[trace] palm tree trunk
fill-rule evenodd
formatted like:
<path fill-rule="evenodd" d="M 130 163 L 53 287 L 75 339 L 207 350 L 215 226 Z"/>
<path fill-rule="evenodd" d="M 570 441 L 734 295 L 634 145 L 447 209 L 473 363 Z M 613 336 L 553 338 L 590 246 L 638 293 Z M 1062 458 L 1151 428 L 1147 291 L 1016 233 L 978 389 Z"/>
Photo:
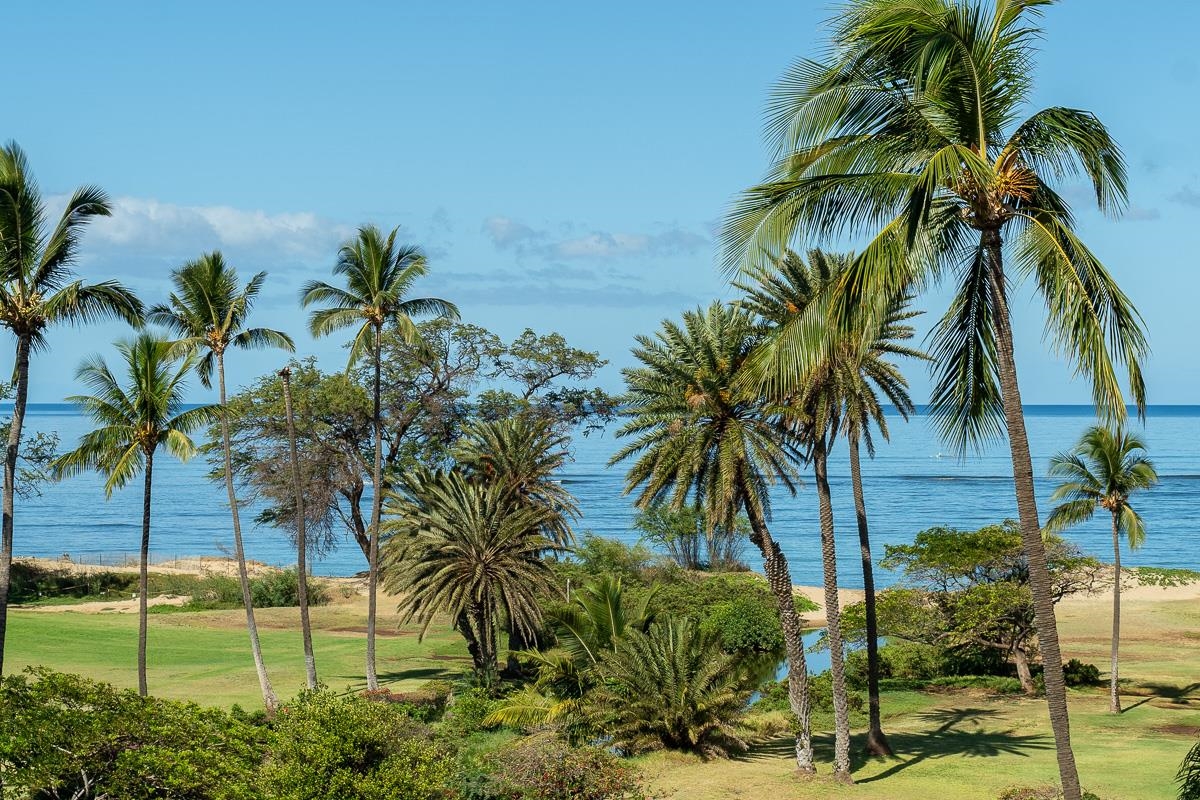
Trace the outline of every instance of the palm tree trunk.
<path fill-rule="evenodd" d="M 1110 713 L 1119 714 L 1122 712 L 1118 688 L 1118 655 L 1120 632 L 1120 617 L 1121 569 L 1118 512 L 1114 510 L 1112 514 L 1112 531 L 1114 554 L 1114 577 L 1111 655 L 1110 676 Z"/>
<path fill-rule="evenodd" d="M 381 328 L 376 325 L 373 352 L 374 370 L 373 383 L 374 464 L 372 477 L 373 489 L 369 552 L 366 676 L 368 690 L 379 689 L 376 666 L 375 637 L 377 598 L 379 546 L 382 498 L 382 430 L 381 407 Z"/>
<path fill-rule="evenodd" d="M 893 753 L 881 726 L 880 692 L 879 687 L 880 669 L 878 645 L 878 630 L 872 556 L 862 479 L 858 435 L 854 433 L 848 437 L 851 474 L 863 576 L 868 666 L 869 728 L 866 749 L 870 755 L 889 756 Z"/>
<path fill-rule="evenodd" d="M 254 613 L 252 595 L 244 552 L 238 505 L 235 491 L 232 467 L 230 430 L 227 415 L 227 400 L 223 353 L 218 352 L 216 356 L 219 385 L 219 400 L 222 413 L 221 420 L 225 481 L 231 513 L 234 538 L 234 550 L 253 659 L 267 714 L 273 715 L 278 705 L 278 699 L 273 690 L 262 655 L 261 646 Z"/>
<path fill-rule="evenodd" d="M 998 229 L 983 232 L 982 242 L 992 267 L 991 291 L 994 308 L 998 367 L 1004 411 L 1013 468 L 1016 501 L 1023 548 L 1028 564 L 1038 638 L 1043 660 L 1045 689 L 1060 775 L 1065 800 L 1081 800 L 1081 788 L 1071 743 L 1069 717 L 1051 582 L 1037 509 L 1033 472 L 1016 371 L 1011 323 L 1004 282 L 1001 238 Z"/>
<path fill-rule="evenodd" d="M 297 551 L 297 565 L 298 597 L 306 672 L 307 688 L 314 691 L 318 684 L 313 647 L 308 595 L 306 516 L 298 458 L 296 434 L 290 381 L 291 371 L 286 368 L 279 372 L 282 379 L 289 445 L 290 462 L 293 481 Z"/>
<path fill-rule="evenodd" d="M 811 737 L 811 705 L 808 690 L 807 664 L 802 637 L 802 625 L 795 608 L 794 591 L 787 560 L 778 545 L 771 536 L 759 506 L 750 500 L 749 493 L 743 490 L 743 504 L 751 525 L 751 541 L 759 548 L 764 560 L 764 572 L 771 590 L 775 597 L 783 633 L 788 664 L 788 691 L 789 705 L 798 722 L 795 750 L 797 772 L 808 774 L 816 773 Z"/>
<path fill-rule="evenodd" d="M 813 447 L 814 476 L 818 494 L 826 612 L 826 628 L 831 658 L 832 690 L 835 724 L 834 778 L 846 782 L 853 782 L 850 772 L 850 737 L 848 701 L 845 682 L 844 651 L 840 628 L 840 615 L 833 511 L 827 473 L 827 445 L 824 434 L 820 434 Z"/>
<path fill-rule="evenodd" d="M 147 651 L 148 602 L 148 567 L 151 521 L 152 479 L 154 451 L 150 450 L 146 455 L 144 482 L 143 513 L 139 563 L 139 609 L 138 672 L 139 694 L 143 697 L 148 696 L 146 651 Z"/>
<path fill-rule="evenodd" d="M 19 336 L 17 342 L 15 364 L 16 379 L 14 389 L 14 403 L 5 460 L 3 492 L 3 519 L 0 528 L 0 676 L 2 676 L 6 636 L 7 610 L 11 583 L 11 567 L 14 549 L 14 503 L 17 466 L 28 392 L 29 361 L 32 341 L 26 336 Z"/>

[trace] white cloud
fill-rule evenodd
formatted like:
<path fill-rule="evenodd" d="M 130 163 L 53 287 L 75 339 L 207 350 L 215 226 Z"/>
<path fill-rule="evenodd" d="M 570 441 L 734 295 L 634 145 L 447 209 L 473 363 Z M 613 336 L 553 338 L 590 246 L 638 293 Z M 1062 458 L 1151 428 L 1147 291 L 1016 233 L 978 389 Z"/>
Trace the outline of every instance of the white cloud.
<path fill-rule="evenodd" d="M 688 255 L 698 252 L 709 246 L 709 238 L 674 226 L 657 232 L 641 233 L 594 231 L 581 236 L 558 238 L 508 217 L 494 216 L 484 220 L 483 230 L 497 249 L 513 251 L 522 256 L 534 256 L 550 260 L 581 260 Z"/>

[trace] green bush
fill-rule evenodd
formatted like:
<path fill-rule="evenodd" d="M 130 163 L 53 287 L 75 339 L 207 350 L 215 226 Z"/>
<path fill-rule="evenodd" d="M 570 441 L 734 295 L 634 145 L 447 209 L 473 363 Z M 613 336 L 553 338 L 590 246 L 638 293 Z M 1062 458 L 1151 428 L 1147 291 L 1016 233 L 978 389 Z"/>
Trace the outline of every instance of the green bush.
<path fill-rule="evenodd" d="M 494 754 L 490 761 L 490 775 L 480 795 L 491 800 L 645 800 L 648 796 L 637 770 L 600 748 L 592 746 L 572 747 L 550 735 L 540 735 L 525 739 Z"/>
<path fill-rule="evenodd" d="M 392 705 L 354 696 L 339 696 L 325 691 L 303 693 L 297 701 L 281 709 L 273 724 L 267 758 L 262 768 L 261 783 L 267 797 L 273 800 L 374 800 L 381 798 L 400 800 L 433 800 L 448 797 L 453 777 L 453 762 L 447 750 L 431 740 L 429 729 Z"/>
<path fill-rule="evenodd" d="M 127 596 L 130 591 L 136 589 L 137 576 L 131 573 L 101 572 L 77 572 L 68 569 L 48 567 L 21 561 L 14 561 L 12 565 L 9 601 L 13 603 L 29 603 L 50 598 L 78 598 Z"/>
<path fill-rule="evenodd" d="M 998 800 L 1061 800 L 1063 794 L 1060 788 L 1051 784 L 1034 786 L 1016 786 L 1007 788 L 999 795 Z M 1083 800 L 1101 800 L 1098 796 L 1090 792 L 1084 791 L 1082 795 Z"/>
<path fill-rule="evenodd" d="M 943 674 L 943 654 L 940 648 L 924 644 L 900 641 L 886 644 L 879 648 L 880 680 L 895 680 L 917 683 L 930 680 Z M 847 684 L 857 689 L 865 689 L 867 685 L 868 667 L 867 653 L 864 648 L 848 652 L 846 656 Z"/>
<path fill-rule="evenodd" d="M 280 571 L 271 571 L 250 580 L 253 604 L 260 608 L 285 607 L 295 607 L 299 605 L 299 584 L 297 571 L 293 568 Z M 327 584 L 322 581 L 315 580 L 310 577 L 308 581 L 308 604 L 315 606 L 327 604 L 329 600 Z M 240 605 L 240 586 L 237 601 Z"/>
<path fill-rule="evenodd" d="M 5 798 L 108 797 L 134 800 L 167 797 L 183 800 L 256 800 L 262 797 L 255 778 L 260 759 L 264 731 L 222 711 L 184 703 L 148 698 L 80 677 L 38 669 L 0 681 L 0 775 L 4 776 Z"/>
<path fill-rule="evenodd" d="M 781 651 L 784 646 L 784 638 L 776 608 L 757 599 L 746 596 L 715 605 L 702 624 L 701 628 L 718 636 L 726 652 L 742 652 L 773 653 Z"/>
<path fill-rule="evenodd" d="M 571 552 L 570 559 L 561 563 L 559 571 L 570 575 L 577 580 L 606 575 L 619 577 L 628 582 L 640 580 L 642 572 L 650 566 L 654 559 L 653 553 L 641 543 L 629 545 L 618 540 L 600 536 L 586 531 Z"/>
<path fill-rule="evenodd" d="M 447 703 L 444 716 L 437 732 L 439 739 L 453 742 L 464 739 L 478 732 L 490 729 L 483 721 L 498 707 L 500 701 L 494 699 L 485 688 L 472 688 L 465 691 L 453 694 Z"/>
<path fill-rule="evenodd" d="M 452 690 L 452 684 L 447 681 L 428 681 L 416 690 L 399 692 L 385 688 L 363 691 L 363 698 L 392 705 L 399 711 L 416 720 L 426 723 L 433 722 L 441 717 Z"/>
<path fill-rule="evenodd" d="M 770 682 L 761 689 L 759 697 L 752 705 L 754 712 L 785 711 L 790 713 L 787 680 Z M 833 713 L 832 675 L 828 672 L 815 675 L 809 675 L 808 690 L 812 712 Z M 864 695 L 853 691 L 847 691 L 848 706 L 851 712 L 861 712 L 866 704 Z"/>
<path fill-rule="evenodd" d="M 1065 684 L 1070 687 L 1093 686 L 1100 682 L 1100 670 L 1096 665 L 1083 662 L 1077 659 L 1071 659 L 1063 665 Z"/>

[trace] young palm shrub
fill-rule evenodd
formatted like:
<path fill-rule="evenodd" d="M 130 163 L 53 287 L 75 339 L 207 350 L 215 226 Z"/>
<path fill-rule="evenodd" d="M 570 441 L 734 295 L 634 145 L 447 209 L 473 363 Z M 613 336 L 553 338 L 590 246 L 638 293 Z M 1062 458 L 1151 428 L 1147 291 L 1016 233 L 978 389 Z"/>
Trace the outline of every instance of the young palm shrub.
<path fill-rule="evenodd" d="M 1110 672 L 1110 713 L 1121 714 L 1118 682 L 1118 656 L 1120 633 L 1121 561 L 1120 542 L 1122 534 L 1131 550 L 1140 546 L 1145 537 L 1145 523 L 1129 501 L 1132 493 L 1153 487 L 1158 479 L 1154 465 L 1145 455 L 1145 444 L 1139 437 L 1119 426 L 1113 428 L 1097 425 L 1085 432 L 1071 453 L 1058 453 L 1051 458 L 1050 475 L 1064 479 L 1051 496 L 1051 501 L 1064 501 L 1051 512 L 1045 527 L 1048 533 L 1057 533 L 1091 519 L 1098 508 L 1110 512 L 1114 561 L 1113 606 Z"/>
<path fill-rule="evenodd" d="M 528 639 L 533 638 L 543 622 L 539 599 L 555 591 L 554 576 L 542 555 L 560 548 L 542 534 L 552 515 L 546 508 L 519 503 L 507 489 L 473 483 L 459 473 L 419 471 L 410 476 L 405 489 L 407 496 L 389 503 L 388 540 L 384 549 L 384 586 L 389 593 L 401 597 L 400 610 L 403 622 L 420 621 L 422 637 L 437 614 L 449 615 L 466 639 L 476 672 L 486 680 L 497 672 L 497 627 L 505 618 Z"/>
<path fill-rule="evenodd" d="M 95 394 L 68 397 L 98 426 L 82 437 L 78 447 L 55 460 L 52 468 L 59 479 L 94 469 L 104 475 L 106 496 L 123 487 L 141 471 L 144 480 L 142 525 L 139 564 L 139 615 L 138 670 L 139 694 L 148 695 L 146 665 L 148 568 L 154 458 L 160 448 L 185 462 L 197 452 L 190 434 L 216 421 L 221 412 L 215 405 L 184 409 L 186 375 L 197 366 L 194 354 L 180 358 L 173 343 L 147 332 L 117 344 L 125 369 L 127 381 L 123 386 L 99 355 L 84 361 L 75 376 Z"/>
<path fill-rule="evenodd" d="M 1200 743 L 1196 743 L 1189 751 L 1182 762 L 1176 777 L 1176 782 L 1180 784 L 1178 800 L 1200 800 Z"/>
<path fill-rule="evenodd" d="M 113 280 L 88 285 L 73 278 L 72 267 L 78 255 L 82 230 L 94 217 L 111 215 L 107 195 L 94 185 L 77 189 L 69 198 L 55 226 L 48 227 L 47 210 L 25 156 L 15 142 L 0 147 L 0 326 L 12 332 L 16 343 L 13 371 L 13 406 L 5 456 L 0 531 L 0 671 L 2 675 L 13 548 L 15 499 L 23 428 L 29 390 L 31 355 L 47 348 L 46 330 L 62 324 L 80 325 L 114 317 L 136 325 L 142 322 L 142 304 L 132 292 Z"/>
<path fill-rule="evenodd" d="M 655 337 L 639 336 L 634 354 L 641 366 L 624 370 L 627 391 L 623 413 L 628 420 L 617 435 L 634 439 L 614 456 L 610 464 L 633 458 L 626 480 L 626 493 L 637 492 L 636 504 L 642 509 L 664 502 L 681 509 L 689 500 L 703 511 L 709 525 L 733 526 L 743 511 L 751 521 L 751 541 L 762 554 L 764 571 L 777 603 L 789 666 L 789 702 L 799 722 L 796 743 L 797 770 L 807 773 L 814 771 L 805 655 L 787 560 L 768 528 L 771 486 L 777 484 L 794 493 L 803 454 L 782 410 L 755 392 L 744 391 L 742 374 L 757 343 L 754 325 L 748 313 L 715 302 L 708 308 L 685 312 L 681 325 L 666 320 Z"/>
<path fill-rule="evenodd" d="M 214 370 L 218 379 L 219 405 L 226 409 L 225 355 L 228 350 L 276 347 L 291 352 L 295 346 L 287 334 L 267 328 L 249 328 L 244 326 L 267 274 L 258 272 L 243 287 L 234 268 L 226 263 L 220 252 L 213 251 L 174 271 L 171 276 L 174 289 L 165 304 L 157 304 L 147 312 L 149 321 L 163 326 L 181 338 L 175 343 L 183 352 L 203 354 L 197 362 L 197 373 L 204 387 L 211 388 Z M 265 707 L 272 714 L 278 704 L 263 658 L 256 624 L 244 551 L 237 496 L 235 491 L 228 416 L 222 414 L 220 424 L 224 466 L 223 471 L 228 500 L 231 510 L 235 557 L 253 658 Z"/>
<path fill-rule="evenodd" d="M 369 358 L 372 368 L 374 451 L 372 474 L 372 502 L 368 559 L 368 601 L 366 675 L 368 689 L 378 689 L 375 653 L 375 635 L 381 514 L 384 493 L 381 396 L 382 338 L 385 326 L 391 325 L 406 343 L 417 344 L 421 337 L 413 318 L 422 316 L 457 317 L 457 309 L 451 302 L 435 298 L 409 298 L 414 283 L 429 272 L 426 258 L 417 247 L 397 244 L 398 227 L 386 235 L 372 224 L 360 227 L 357 237 L 340 248 L 334 274 L 345 278 L 345 288 L 314 280 L 306 284 L 301 295 L 303 307 L 321 306 L 310 315 L 310 332 L 317 337 L 358 326 L 350 347 L 350 367 L 363 358 Z"/>
<path fill-rule="evenodd" d="M 603 684 L 588 699 L 599 729 L 612 736 L 614 744 L 629 753 L 662 747 L 696 753 L 706 757 L 723 756 L 746 750 L 746 744 L 734 732 L 734 724 L 743 712 L 749 695 L 744 672 L 734 658 L 723 651 L 718 637 L 704 632 L 694 621 L 688 618 L 656 622 L 646 633 L 630 631 L 598 665 Z"/>
<path fill-rule="evenodd" d="M 1126 202 L 1126 169 L 1119 147 L 1093 113 L 1065 107 L 1043 109 L 1021 121 L 1033 89 L 1035 46 L 1042 32 L 1035 23 L 1045 0 L 924 0 L 905 4 L 884 0 L 852 0 L 835 19 L 829 58 L 823 63 L 801 60 L 783 77 L 770 102 L 768 128 L 779 155 L 765 182 L 743 193 L 722 233 L 729 268 L 743 267 L 778 253 L 793 240 L 820 241 L 835 235 L 873 237 L 841 281 L 834 319 L 844 322 L 847 309 L 866 306 L 949 277 L 955 284 L 954 300 L 933 337 L 938 376 L 930 405 L 945 439 L 961 450 L 1006 433 L 1009 442 L 1019 520 L 1029 559 L 1049 711 L 1065 800 L 1079 800 L 1082 792 L 1072 749 L 1061 656 L 1016 369 L 1009 294 L 1015 278 L 1030 275 L 1046 303 L 1048 335 L 1092 384 L 1094 402 L 1103 418 L 1121 419 L 1126 412 L 1117 366 L 1125 365 L 1133 400 L 1144 409 L 1145 391 L 1141 365 L 1148 349 L 1139 315 L 1103 265 L 1078 236 L 1072 209 L 1051 183 L 1081 175 L 1090 181 L 1100 210 L 1117 214 Z M 810 346 L 794 350 L 793 361 L 817 359 L 823 345 L 816 328 L 804 334 Z"/>
<path fill-rule="evenodd" d="M 866 750 L 873 755 L 892 755 L 882 728 L 879 691 L 878 630 L 871 545 L 861 471 L 860 443 L 865 443 L 869 456 L 874 456 L 873 425 L 885 440 L 890 436 L 880 397 L 887 399 L 905 420 L 915 410 L 905 377 L 889 359 L 896 356 L 926 359 L 924 352 L 903 345 L 914 333 L 906 322 L 918 314 L 908 309 L 911 297 L 899 295 L 888 306 L 881 325 L 866 327 L 858 336 L 840 336 L 841 347 L 830 349 L 830 361 L 839 376 L 840 397 L 831 398 L 841 408 L 838 423 L 847 441 L 864 585 L 868 667 L 869 722 Z M 797 380 L 781 368 L 781 351 L 798 345 L 794 340 L 807 324 L 823 324 L 836 283 L 854 257 L 811 250 L 807 262 L 790 249 L 773 266 L 748 270 L 747 279 L 734 284 L 745 293 L 737 303 L 755 314 L 764 326 L 764 339 L 751 370 L 759 373 L 759 382 L 774 393 L 795 398 L 817 389 L 813 381 Z"/>

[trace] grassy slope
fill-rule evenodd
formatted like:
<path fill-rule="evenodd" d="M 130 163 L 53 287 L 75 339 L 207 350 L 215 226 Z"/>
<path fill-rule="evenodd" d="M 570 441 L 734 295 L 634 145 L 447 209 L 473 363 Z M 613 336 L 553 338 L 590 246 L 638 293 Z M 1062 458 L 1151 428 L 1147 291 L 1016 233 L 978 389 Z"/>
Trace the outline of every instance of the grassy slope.
<path fill-rule="evenodd" d="M 993 799 L 1004 786 L 1054 781 L 1057 771 L 1043 702 L 963 693 L 940 695 L 901 693 L 884 696 L 885 709 L 893 712 L 884 725 L 900 758 L 856 763 L 856 787 L 838 787 L 821 778 L 801 781 L 790 776 L 790 740 L 782 739 L 758 747 L 741 760 L 703 762 L 679 754 L 657 753 L 638 760 L 655 787 L 669 796 L 701 800 L 731 797 L 856 798 L 863 800 L 937 800 L 944 797 Z M 1086 786 L 1108 800 L 1172 800 L 1174 771 L 1200 728 L 1200 601 L 1159 599 L 1126 600 L 1122 670 L 1127 679 L 1126 713 L 1118 718 L 1107 716 L 1104 689 L 1072 692 L 1072 724 L 1077 757 Z M 236 702 L 253 709 L 259 701 L 240 610 L 151 615 L 150 682 L 153 693 L 222 705 Z M 136 615 L 17 611 L 11 612 L 8 659 L 14 668 L 37 662 L 107 680 L 122 686 L 135 686 Z M 433 676 L 458 673 L 467 663 L 462 639 L 442 624 L 420 644 L 411 628 L 380 638 L 381 676 L 396 688 L 412 687 Z M 363 604 L 362 600 L 314 609 L 318 665 L 323 680 L 336 689 L 361 685 Z M 286 697 L 304 683 L 295 609 L 267 609 L 259 612 L 265 655 L 278 691 Z M 1064 605 L 1060 610 L 1066 655 L 1106 666 L 1109 622 L 1102 605 Z M 818 735 L 818 761 L 827 776 L 831 744 L 827 735 Z M 395 618 L 383 618 L 380 630 L 397 631 Z"/>

